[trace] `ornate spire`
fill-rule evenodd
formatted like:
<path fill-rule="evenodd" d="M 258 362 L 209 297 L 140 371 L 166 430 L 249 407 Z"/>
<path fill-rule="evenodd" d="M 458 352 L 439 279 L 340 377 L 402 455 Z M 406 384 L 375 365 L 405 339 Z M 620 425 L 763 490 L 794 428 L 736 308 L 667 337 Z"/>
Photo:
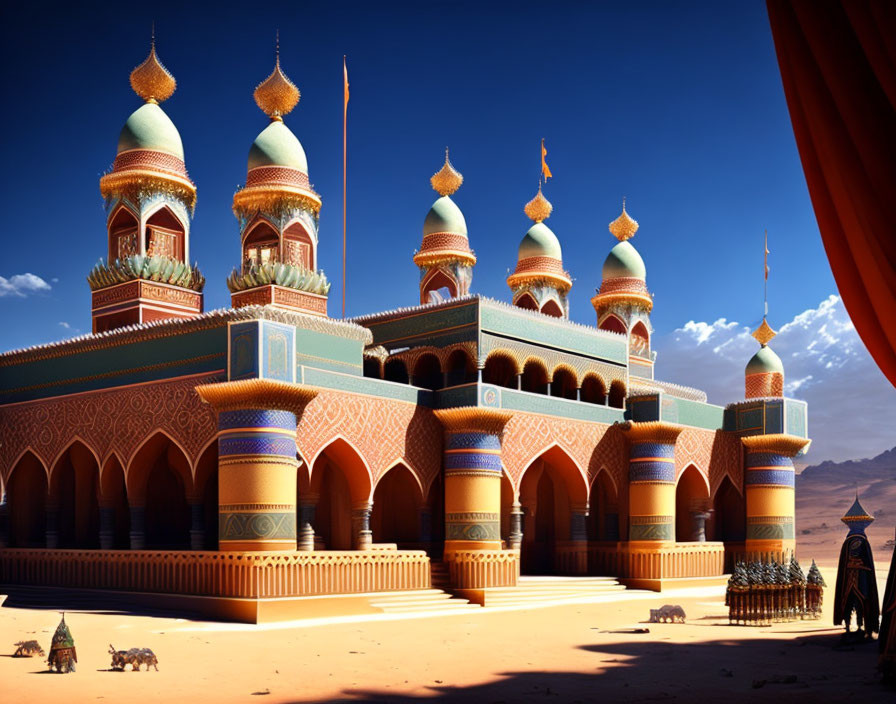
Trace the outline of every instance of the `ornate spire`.
<path fill-rule="evenodd" d="M 614 221 L 609 224 L 609 230 L 619 241 L 626 241 L 635 235 L 639 227 L 638 222 L 629 216 L 625 208 L 625 197 L 623 198 L 622 213 Z"/>
<path fill-rule="evenodd" d="M 279 32 L 278 34 L 275 59 L 275 66 L 271 74 L 261 83 L 257 86 L 254 92 L 254 98 L 259 108 L 273 120 L 282 120 L 282 116 L 293 110 L 300 100 L 301 94 L 295 84 L 282 72 L 279 61 Z"/>
<path fill-rule="evenodd" d="M 446 146 L 445 155 L 445 162 L 441 169 L 431 177 L 430 181 L 433 189 L 442 196 L 449 196 L 456 192 L 463 183 L 463 176 L 453 166 L 450 161 L 448 148 Z"/>
<path fill-rule="evenodd" d="M 874 517 L 869 514 L 860 504 L 857 491 L 854 503 L 841 519 L 842 522 L 850 528 L 849 533 L 864 533 L 864 530 L 874 521 Z"/>
<path fill-rule="evenodd" d="M 750 334 L 764 347 L 778 334 L 768 323 L 764 315 L 762 322 L 758 328 Z"/>
<path fill-rule="evenodd" d="M 535 197 L 528 202 L 524 208 L 525 214 L 532 220 L 537 223 L 541 222 L 546 219 L 551 215 L 553 208 L 552 204 L 543 196 L 541 182 L 539 181 L 538 191 Z"/>
<path fill-rule="evenodd" d="M 160 103 L 168 99 L 174 92 L 176 88 L 176 81 L 172 74 L 167 70 L 157 57 L 155 46 L 154 29 L 153 30 L 150 53 L 144 61 L 130 73 L 130 85 L 136 94 L 149 103 Z"/>

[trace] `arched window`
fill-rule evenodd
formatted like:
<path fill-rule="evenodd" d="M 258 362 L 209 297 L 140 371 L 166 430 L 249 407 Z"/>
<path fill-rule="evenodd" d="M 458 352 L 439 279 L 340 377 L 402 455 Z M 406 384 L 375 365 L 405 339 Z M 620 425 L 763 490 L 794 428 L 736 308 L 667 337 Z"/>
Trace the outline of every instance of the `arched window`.
<path fill-rule="evenodd" d="M 626 334 L 626 330 L 625 326 L 620 319 L 613 315 L 609 315 L 600 323 L 599 327 L 601 330 L 605 330 L 622 334 Z"/>
<path fill-rule="evenodd" d="M 145 234 L 145 244 L 147 256 L 163 256 L 180 260 L 184 260 L 184 227 L 169 208 L 163 206 L 148 219 Z"/>
<path fill-rule="evenodd" d="M 616 380 L 611 383 L 609 394 L 609 406 L 616 408 L 624 408 L 624 404 L 626 393 L 626 389 L 624 383 L 618 380 Z"/>
<path fill-rule="evenodd" d="M 649 334 L 645 325 L 641 320 L 633 326 L 630 336 L 629 345 L 631 354 L 641 357 L 649 358 Z"/>
<path fill-rule="evenodd" d="M 606 391 L 604 383 L 598 375 L 593 373 L 589 373 L 585 377 L 582 383 L 580 399 L 585 402 L 602 405 L 606 405 Z"/>
<path fill-rule="evenodd" d="M 542 313 L 549 316 L 559 318 L 563 318 L 563 312 L 560 306 L 555 300 L 551 299 L 545 303 L 541 310 Z"/>
<path fill-rule="evenodd" d="M 521 308 L 529 310 L 537 311 L 538 307 L 537 303 L 531 294 L 527 292 L 518 297 L 514 303 L 515 306 Z"/>
<path fill-rule="evenodd" d="M 493 352 L 487 358 L 483 372 L 483 382 L 507 388 L 516 389 L 516 367 L 514 361 L 509 355 L 499 352 Z"/>
<path fill-rule="evenodd" d="M 424 304 L 434 302 L 438 302 L 445 299 L 447 293 L 447 298 L 453 298 L 457 296 L 457 283 L 455 279 L 447 274 L 441 268 L 426 277 L 422 283 L 421 288 L 421 303 Z M 432 292 L 433 296 L 429 296 Z"/>
<path fill-rule="evenodd" d="M 409 384 L 409 379 L 406 363 L 400 359 L 395 358 L 386 360 L 384 367 L 383 379 L 398 383 Z"/>
<path fill-rule="evenodd" d="M 536 359 L 530 359 L 525 363 L 522 374 L 522 390 L 534 393 L 547 394 L 548 376 L 544 363 Z"/>
<path fill-rule="evenodd" d="M 271 225 L 262 220 L 248 232 L 243 242 L 243 260 L 246 265 L 257 265 L 278 261 L 279 238 L 278 234 Z"/>
<path fill-rule="evenodd" d="M 294 222 L 286 228 L 283 234 L 284 245 L 283 262 L 306 269 L 315 269 L 314 249 L 312 240 L 305 228 L 300 222 Z"/>
<path fill-rule="evenodd" d="M 476 370 L 475 363 L 471 356 L 463 349 L 455 349 L 448 357 L 446 362 L 447 382 L 447 386 L 451 387 L 474 382 L 476 379 Z"/>
<path fill-rule="evenodd" d="M 442 376 L 440 364 L 438 357 L 434 354 L 430 353 L 425 353 L 418 358 L 414 366 L 412 383 L 416 386 L 433 390 L 435 390 L 442 387 Z"/>
<path fill-rule="evenodd" d="M 371 378 L 381 379 L 381 363 L 379 359 L 375 357 L 364 357 L 363 362 L 363 376 Z"/>
<path fill-rule="evenodd" d="M 575 374 L 569 369 L 565 367 L 558 367 L 554 372 L 551 387 L 551 394 L 552 396 L 574 400 L 576 399 L 577 380 Z"/>
<path fill-rule="evenodd" d="M 137 217 L 123 205 L 116 212 L 109 224 L 109 261 L 120 260 L 133 255 L 139 254 L 140 250 L 138 233 L 139 225 Z"/>

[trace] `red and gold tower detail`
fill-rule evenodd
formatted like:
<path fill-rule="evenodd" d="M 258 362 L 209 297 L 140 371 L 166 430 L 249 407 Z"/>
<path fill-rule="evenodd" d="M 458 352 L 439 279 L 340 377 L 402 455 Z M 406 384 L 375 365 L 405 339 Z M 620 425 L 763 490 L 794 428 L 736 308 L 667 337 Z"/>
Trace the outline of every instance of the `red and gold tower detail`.
<path fill-rule="evenodd" d="M 601 286 L 591 301 L 597 315 L 598 328 L 626 335 L 629 342 L 629 368 L 631 376 L 652 379 L 655 359 L 655 353 L 651 351 L 650 340 L 652 333 L 650 318 L 653 300 L 646 286 L 646 267 L 639 253 L 629 242 L 638 230 L 638 223 L 626 212 L 624 200 L 621 215 L 609 225 L 609 230 L 620 242 L 612 248 L 603 265 Z"/>
<path fill-rule="evenodd" d="M 516 269 L 506 280 L 513 294 L 512 302 L 515 306 L 540 312 L 557 318 L 568 318 L 568 304 L 567 297 L 572 284 L 569 274 L 564 270 L 560 243 L 554 232 L 542 222 L 549 217 L 553 209 L 551 203 L 545 198 L 540 184 L 536 196 L 525 205 L 524 212 L 534 223 L 524 237 L 519 247 Z"/>
<path fill-rule="evenodd" d="M 227 281 L 233 306 L 265 305 L 322 316 L 327 315 L 327 300 L 330 284 L 324 274 L 317 267 L 319 214 L 322 201 L 310 184 L 304 148 L 282 119 L 299 103 L 300 92 L 281 69 L 278 51 L 273 72 L 253 92 L 258 107 L 271 119 L 269 125 L 257 136 L 249 151 L 246 184 L 234 195 L 233 210 L 240 226 L 241 265 L 231 273 Z"/>
<path fill-rule="evenodd" d="M 176 128 L 159 104 L 175 93 L 176 80 L 159 61 L 153 41 L 149 57 L 130 74 L 132 89 L 146 102 L 127 119 L 120 133 L 117 154 L 112 170 L 100 179 L 100 189 L 106 205 L 108 241 L 107 259 L 101 259 L 88 275 L 92 296 L 93 332 L 99 332 L 127 325 L 171 318 L 189 318 L 202 312 L 204 279 L 196 266 L 190 266 L 189 228 L 197 190 L 186 171 L 182 141 Z"/>
<path fill-rule="evenodd" d="M 441 196 L 432 206 L 424 221 L 422 243 L 419 251 L 415 252 L 414 263 L 420 268 L 420 303 L 424 304 L 469 295 L 476 257 L 469 245 L 466 222 L 462 212 L 450 197 L 463 184 L 463 176 L 452 166 L 446 149 L 445 163 L 441 169 L 431 177 L 431 185 Z"/>
<path fill-rule="evenodd" d="M 752 335 L 761 345 L 760 349 L 749 361 L 745 370 L 745 399 L 766 398 L 783 398 L 784 376 L 783 364 L 780 359 L 768 344 L 777 334 L 769 325 L 764 317 L 762 323 Z"/>

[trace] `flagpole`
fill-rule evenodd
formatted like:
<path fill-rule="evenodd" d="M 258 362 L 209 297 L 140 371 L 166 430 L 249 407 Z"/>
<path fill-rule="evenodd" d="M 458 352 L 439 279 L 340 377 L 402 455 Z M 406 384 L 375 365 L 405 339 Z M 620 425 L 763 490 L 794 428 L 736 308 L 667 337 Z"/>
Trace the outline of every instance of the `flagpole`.
<path fill-rule="evenodd" d="M 765 231 L 764 260 L 764 317 L 767 317 L 768 313 L 767 293 L 768 279 L 768 253 L 769 255 L 768 247 L 767 228 Z"/>
<path fill-rule="evenodd" d="M 347 118 L 348 90 L 346 59 L 345 54 L 343 60 L 345 89 L 344 90 L 344 109 L 343 132 L 343 232 L 342 281 L 342 318 L 345 319 L 346 281 L 346 234 L 347 192 L 346 188 L 347 180 Z"/>

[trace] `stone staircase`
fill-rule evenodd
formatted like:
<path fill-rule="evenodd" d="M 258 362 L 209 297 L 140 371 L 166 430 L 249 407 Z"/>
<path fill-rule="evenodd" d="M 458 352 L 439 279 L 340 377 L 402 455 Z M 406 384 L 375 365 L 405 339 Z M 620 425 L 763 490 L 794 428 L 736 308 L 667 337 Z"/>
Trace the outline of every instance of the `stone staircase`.
<path fill-rule="evenodd" d="M 467 611 L 477 611 L 481 608 L 465 599 L 456 598 L 441 589 L 434 588 L 426 590 L 391 592 L 385 592 L 371 596 L 369 601 L 370 605 L 388 614 L 418 614 L 435 615 L 441 613 L 455 613 Z"/>
<path fill-rule="evenodd" d="M 431 574 L 431 586 L 435 589 L 439 589 L 447 591 L 450 587 L 450 577 L 448 565 L 441 561 L 431 560 L 430 564 Z"/>
<path fill-rule="evenodd" d="M 521 576 L 517 587 L 502 587 L 483 589 L 483 607 L 513 607 L 542 606 L 570 602 L 599 601 L 622 594 L 627 588 L 612 577 L 588 576 Z"/>

